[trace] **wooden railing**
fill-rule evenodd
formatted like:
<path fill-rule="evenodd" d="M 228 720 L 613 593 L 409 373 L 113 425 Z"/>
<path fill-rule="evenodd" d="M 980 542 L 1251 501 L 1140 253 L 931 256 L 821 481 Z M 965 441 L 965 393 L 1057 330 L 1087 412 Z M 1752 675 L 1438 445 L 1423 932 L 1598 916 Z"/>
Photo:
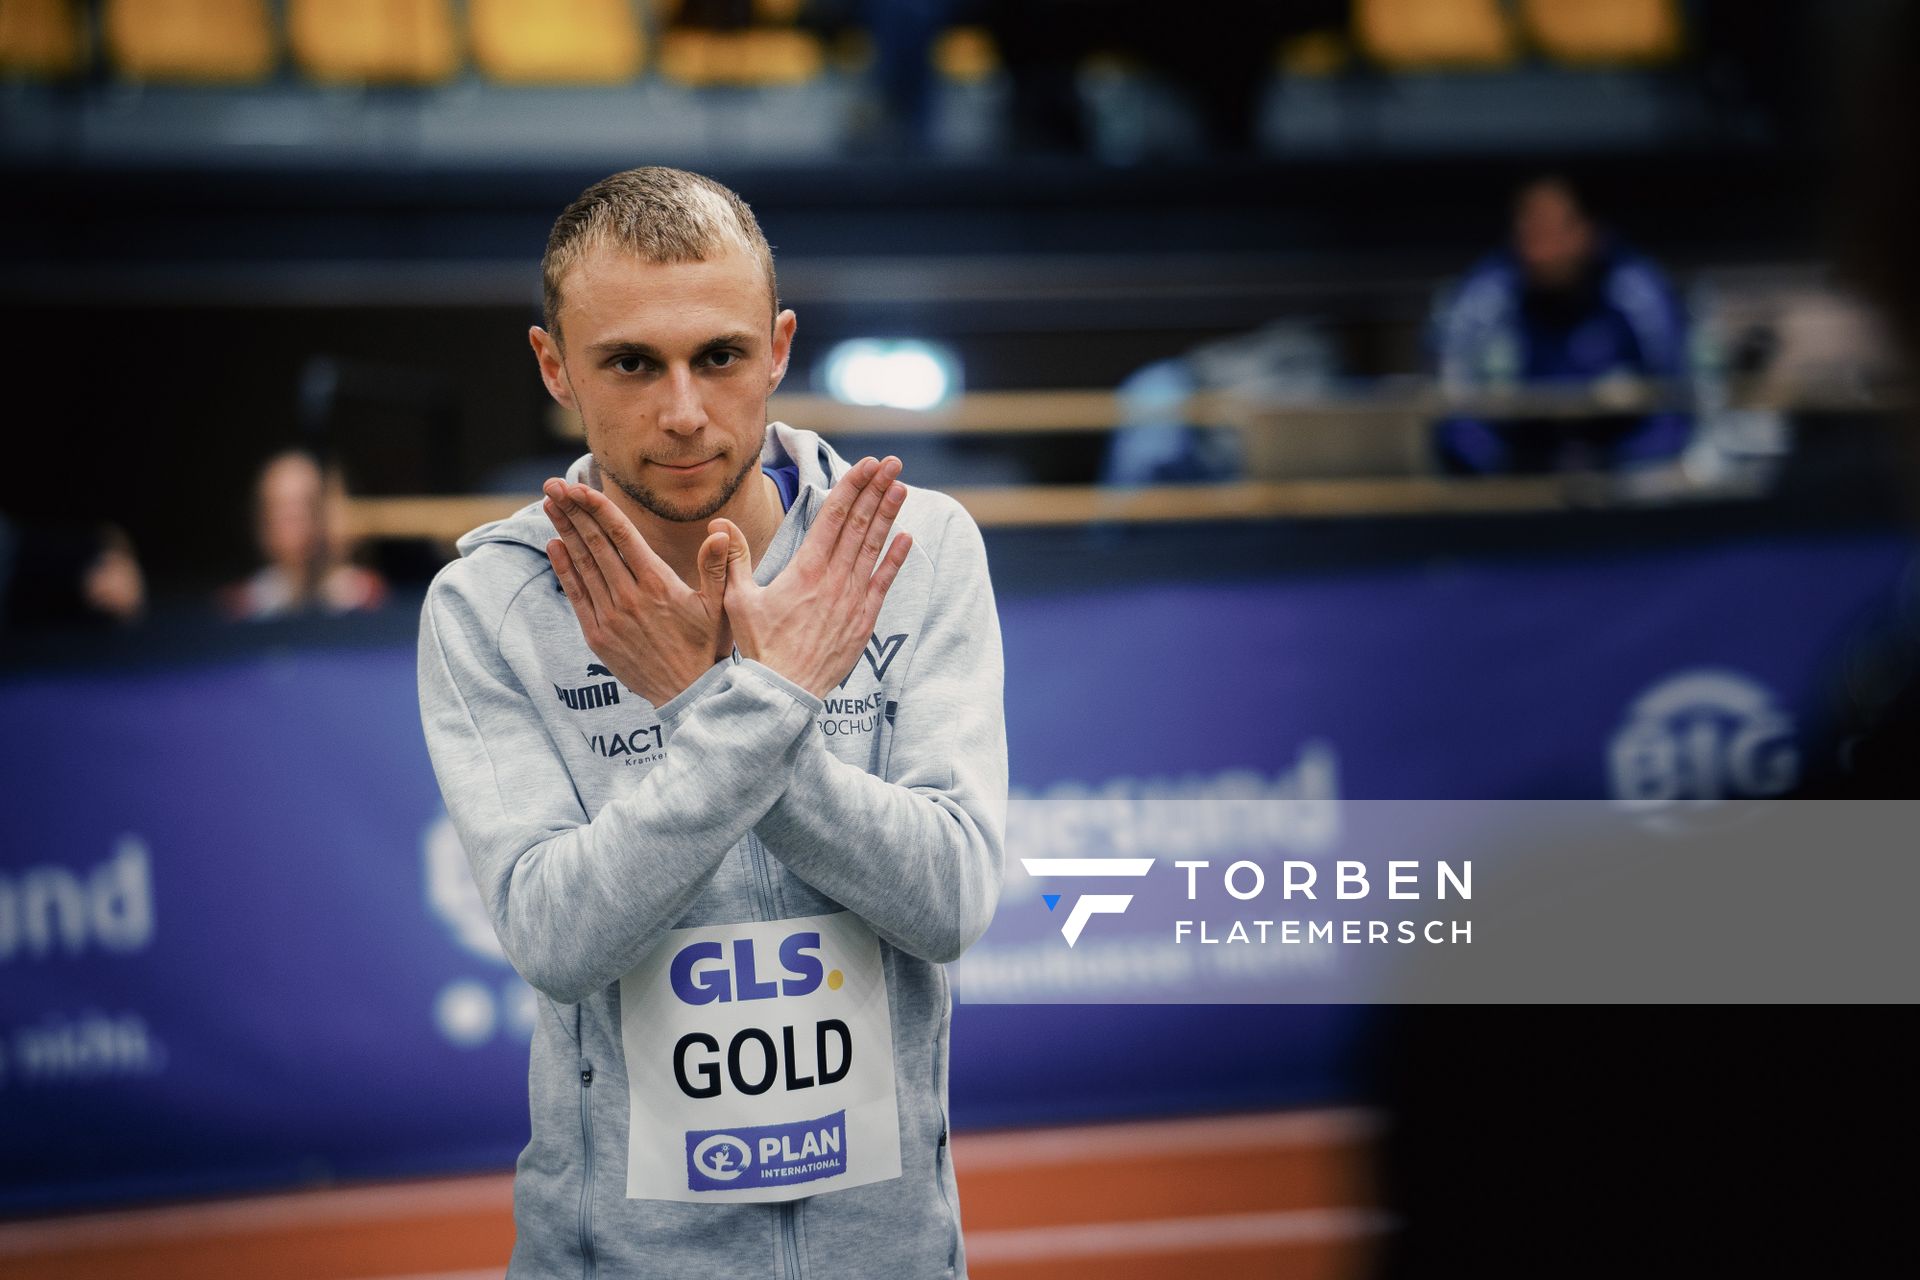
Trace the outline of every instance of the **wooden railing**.
<path fill-rule="evenodd" d="M 1109 523 L 1144 523 L 1429 514 L 1479 514 L 1552 511 L 1592 502 L 1558 477 L 1493 477 L 1455 480 L 1432 477 L 1389 477 L 1129 488 L 1069 485 L 1026 485 L 946 488 L 985 527 L 1036 527 Z M 509 515 L 534 499 L 531 495 L 356 497 L 346 503 L 348 533 L 351 538 L 429 538 L 450 542 L 477 525 Z"/>
<path fill-rule="evenodd" d="M 1452 413 L 1499 419 L 1564 420 L 1698 408 L 1691 390 L 1682 384 L 1630 383 L 1562 392 L 1530 390 L 1465 398 L 1445 396 L 1427 381 L 1299 402 L 1266 400 L 1225 393 L 1201 393 L 1168 410 L 1168 417 L 1238 429 L 1246 439 L 1250 479 L 1234 483 L 1126 488 L 1079 485 L 1020 485 L 946 488 L 986 527 L 1402 515 L 1544 512 L 1654 495 L 1666 500 L 1728 496 L 1726 490 L 1701 488 L 1677 468 L 1639 475 L 1631 486 L 1593 475 L 1447 478 L 1426 472 L 1426 438 L 1434 420 Z M 938 409 L 920 411 L 846 405 L 818 395 L 776 395 L 768 410 L 775 419 L 821 431 L 831 439 L 877 435 L 996 436 L 1053 432 L 1100 433 L 1124 425 L 1123 401 L 1110 390 L 971 392 Z M 530 494 L 356 498 L 347 503 L 348 535 L 357 538 L 425 537 L 448 541 L 479 524 L 510 514 L 534 498 Z M 1800 388 L 1788 397 L 1750 386 L 1733 388 L 1732 406 L 1800 411 L 1889 409 L 1844 386 Z M 578 419 L 556 408 L 551 424 L 556 435 L 579 441 Z"/>

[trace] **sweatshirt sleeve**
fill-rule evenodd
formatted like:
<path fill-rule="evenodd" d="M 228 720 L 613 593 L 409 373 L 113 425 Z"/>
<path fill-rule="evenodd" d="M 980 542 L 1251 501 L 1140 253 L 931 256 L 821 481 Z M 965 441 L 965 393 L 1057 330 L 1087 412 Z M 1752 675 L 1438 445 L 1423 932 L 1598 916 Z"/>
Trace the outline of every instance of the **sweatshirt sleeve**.
<path fill-rule="evenodd" d="M 997 906 L 1002 878 L 1008 775 L 1003 698 L 1003 656 L 984 544 L 971 518 L 956 504 L 934 555 L 930 603 L 898 697 L 892 742 L 882 778 L 835 758 L 818 733 L 807 733 L 799 745 L 790 785 L 754 828 L 762 843 L 798 877 L 860 916 L 885 940 L 909 954 L 935 962 L 954 961 L 985 931 Z"/>
<path fill-rule="evenodd" d="M 498 936 L 511 963 L 532 986 L 562 1003 L 577 1003 L 629 971 L 690 906 L 729 851 L 785 788 L 820 703 L 756 663 L 718 664 L 659 711 L 669 747 L 662 763 L 588 820 L 561 753 L 499 648 L 497 616 L 491 621 L 443 577 L 429 593 L 422 615 L 418 668 L 423 727 L 437 779 Z"/>

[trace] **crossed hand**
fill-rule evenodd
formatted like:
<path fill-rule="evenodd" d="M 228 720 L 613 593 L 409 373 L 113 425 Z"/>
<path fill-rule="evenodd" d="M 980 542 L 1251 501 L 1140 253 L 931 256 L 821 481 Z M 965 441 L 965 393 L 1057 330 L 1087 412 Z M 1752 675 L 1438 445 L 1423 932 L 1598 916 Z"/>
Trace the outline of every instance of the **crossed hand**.
<path fill-rule="evenodd" d="M 625 514 L 604 494 L 586 485 L 548 481 L 544 509 L 559 535 L 546 550 L 590 648 L 622 683 L 656 706 L 669 701 L 734 648 L 821 697 L 850 671 L 870 637 L 882 603 L 910 549 L 911 534 L 886 539 L 906 495 L 897 458 L 857 462 L 836 484 L 791 563 L 766 587 L 754 582 L 748 539 L 729 519 L 714 519 L 697 554 L 697 587 L 688 586 L 647 543 Z"/>

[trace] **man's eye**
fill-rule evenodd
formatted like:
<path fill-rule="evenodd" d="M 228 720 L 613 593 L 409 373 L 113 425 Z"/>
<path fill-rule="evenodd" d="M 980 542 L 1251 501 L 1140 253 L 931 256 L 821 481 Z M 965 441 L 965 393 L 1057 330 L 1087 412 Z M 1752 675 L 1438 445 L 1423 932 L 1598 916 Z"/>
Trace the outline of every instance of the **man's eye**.
<path fill-rule="evenodd" d="M 615 368 L 623 373 L 631 374 L 640 372 L 645 363 L 642 357 L 635 355 L 630 355 L 617 358 L 613 363 Z"/>
<path fill-rule="evenodd" d="M 710 367 L 719 368 L 725 368 L 736 362 L 739 357 L 738 353 L 730 350 L 720 350 L 709 353 L 707 358 Z"/>

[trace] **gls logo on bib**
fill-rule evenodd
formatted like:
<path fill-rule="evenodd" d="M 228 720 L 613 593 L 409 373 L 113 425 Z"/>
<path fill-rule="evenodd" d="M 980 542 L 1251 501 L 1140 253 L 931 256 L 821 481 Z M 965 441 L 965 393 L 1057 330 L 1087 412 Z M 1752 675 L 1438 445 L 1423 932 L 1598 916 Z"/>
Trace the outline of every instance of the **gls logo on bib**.
<path fill-rule="evenodd" d="M 724 1080 L 720 1068 L 718 1040 L 704 1032 L 690 1032 L 675 1043 L 673 1061 L 675 1081 L 682 1093 L 691 1098 L 716 1098 L 728 1086 L 749 1097 L 767 1092 L 783 1068 L 783 1085 L 788 1092 L 837 1082 L 846 1076 L 852 1061 L 852 1034 L 845 1021 L 828 1017 L 815 1023 L 813 1054 L 805 1074 L 799 1065 L 805 1046 L 796 1048 L 794 1024 L 780 1027 L 781 1045 L 777 1048 L 768 1032 L 752 1025 L 740 1031 L 726 1047 Z M 825 975 L 818 953 L 822 942 L 818 930 L 789 933 L 779 944 L 779 956 L 789 976 L 777 981 L 758 979 L 753 939 L 740 937 L 733 941 L 731 969 L 725 964 L 726 949 L 717 941 L 690 942 L 675 954 L 669 966 L 669 981 L 676 998 L 689 1005 L 806 996 L 825 983 L 836 992 L 845 982 L 840 968 Z M 743 1060 L 751 1065 L 744 1075 L 741 1068 Z M 695 1062 L 689 1079 L 689 1057 Z"/>
<path fill-rule="evenodd" d="M 877 939 L 857 916 L 844 911 L 819 916 L 678 930 L 621 981 L 622 1035 L 627 1057 L 630 1109 L 628 1197 L 685 1201 L 781 1201 L 898 1177 L 900 1165 L 891 1022 Z"/>

